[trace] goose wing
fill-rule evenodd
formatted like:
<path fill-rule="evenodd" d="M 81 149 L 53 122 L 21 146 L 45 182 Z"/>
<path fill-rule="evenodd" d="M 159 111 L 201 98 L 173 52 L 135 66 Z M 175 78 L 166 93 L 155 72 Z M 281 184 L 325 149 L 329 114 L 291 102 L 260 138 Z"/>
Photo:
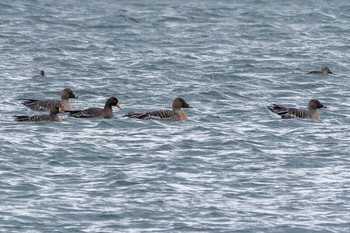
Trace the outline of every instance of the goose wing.
<path fill-rule="evenodd" d="M 85 118 L 98 117 L 103 116 L 103 109 L 101 108 L 87 108 L 89 109 L 80 110 L 70 111 L 66 111 L 70 113 L 69 116 L 70 116 L 78 118 Z"/>
<path fill-rule="evenodd" d="M 170 120 L 175 121 L 180 120 L 180 119 L 179 115 L 175 112 L 171 110 L 158 110 L 160 111 L 155 111 L 139 113 L 129 113 L 124 116 L 128 117 L 141 119 L 150 120 Z"/>
<path fill-rule="evenodd" d="M 310 118 L 310 115 L 308 111 L 304 109 L 290 108 L 287 109 L 288 113 L 285 115 L 287 116 L 282 118 L 287 118 L 288 115 L 293 116 L 293 118 Z"/>
<path fill-rule="evenodd" d="M 36 121 L 34 122 L 41 121 L 53 121 L 53 120 L 50 115 L 35 115 L 33 116 L 14 116 L 16 121 Z"/>
<path fill-rule="evenodd" d="M 269 106 L 266 107 L 272 112 L 280 116 L 284 119 L 301 118 L 309 118 L 310 116 L 309 112 L 307 110 L 294 108 L 288 108 L 281 105 L 273 104 L 275 105 Z"/>
<path fill-rule="evenodd" d="M 288 115 L 289 115 L 288 110 L 289 109 L 281 105 L 274 104 L 271 106 L 267 106 L 268 109 L 272 112 L 282 117 L 283 119 L 283 116 Z M 289 118 L 293 118 L 291 115 Z"/>
<path fill-rule="evenodd" d="M 23 102 L 23 106 L 24 105 L 29 108 L 36 111 L 47 111 L 51 109 L 51 107 L 56 106 L 60 106 L 60 101 L 58 100 L 46 99 L 48 100 L 41 100 L 27 99 Z"/>

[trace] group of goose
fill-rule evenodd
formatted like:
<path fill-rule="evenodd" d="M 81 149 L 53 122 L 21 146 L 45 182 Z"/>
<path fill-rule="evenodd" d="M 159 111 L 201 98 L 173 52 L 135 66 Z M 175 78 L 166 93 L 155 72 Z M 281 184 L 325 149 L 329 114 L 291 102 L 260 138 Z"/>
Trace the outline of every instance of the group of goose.
<path fill-rule="evenodd" d="M 95 107 L 91 107 L 86 109 L 80 110 L 74 110 L 70 104 L 69 101 L 70 98 L 77 98 L 73 92 L 70 88 L 66 88 L 62 90 L 60 100 L 50 99 L 39 100 L 31 99 L 26 99 L 23 103 L 25 106 L 35 111 L 49 111 L 49 114 L 39 115 L 32 115 L 30 116 L 26 115 L 14 116 L 16 121 L 53 121 L 60 122 L 61 120 L 58 115 L 59 113 L 64 112 L 69 113 L 69 116 L 77 118 L 92 118 L 96 117 L 107 118 L 112 118 L 114 115 L 112 109 L 112 105 L 120 109 L 122 108 L 117 98 L 113 97 L 108 98 L 105 104 L 104 108 Z M 133 113 L 129 113 L 124 116 L 128 117 L 142 119 L 167 120 L 177 121 L 182 120 L 187 120 L 187 116 L 180 108 L 192 108 L 183 98 L 177 97 L 173 102 L 172 106 L 172 110 L 167 110 L 165 109 L 156 111 Z"/>
<path fill-rule="evenodd" d="M 49 111 L 49 114 L 39 115 L 32 115 L 30 116 L 26 115 L 14 116 L 16 121 L 54 121 L 58 122 L 62 120 L 57 115 L 62 112 L 68 112 L 70 117 L 81 118 L 91 118 L 95 117 L 112 118 L 114 115 L 112 109 L 112 105 L 120 109 L 122 108 L 117 98 L 113 97 L 108 98 L 105 104 L 104 108 L 92 107 L 81 110 L 74 110 L 68 100 L 71 98 L 78 98 L 69 87 L 62 90 L 60 100 L 48 99 L 41 100 L 27 99 L 22 103 L 27 107 L 36 111 Z M 182 108 L 192 108 L 181 96 L 174 99 L 172 106 L 172 110 L 168 110 L 166 109 L 146 112 L 130 113 L 123 116 L 128 117 L 149 120 L 149 119 L 156 120 L 166 120 L 175 121 L 186 120 L 188 119 L 186 115 L 182 110 Z M 319 119 L 319 116 L 316 110 L 320 108 L 327 108 L 320 101 L 316 99 L 309 100 L 308 109 L 287 108 L 281 105 L 274 104 L 270 106 L 267 106 L 267 109 L 284 119 L 299 118 L 306 118 Z M 328 67 L 323 67 L 319 70 L 311 71 L 307 74 L 321 74 L 326 75 L 333 74 Z M 33 77 L 46 77 L 45 71 L 40 71 L 40 74 Z"/>

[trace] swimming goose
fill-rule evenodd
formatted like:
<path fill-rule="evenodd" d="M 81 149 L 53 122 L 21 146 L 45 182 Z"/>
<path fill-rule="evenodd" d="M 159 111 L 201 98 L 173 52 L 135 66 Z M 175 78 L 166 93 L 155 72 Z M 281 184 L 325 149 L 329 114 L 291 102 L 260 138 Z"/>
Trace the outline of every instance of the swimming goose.
<path fill-rule="evenodd" d="M 24 116 L 14 116 L 15 120 L 18 121 L 51 121 L 60 122 L 61 120 L 58 116 L 57 114 L 59 113 L 59 107 L 57 106 L 52 106 L 50 110 L 50 114 L 48 115 L 42 115 Z"/>
<path fill-rule="evenodd" d="M 70 104 L 68 101 L 69 98 L 78 98 L 74 95 L 73 91 L 69 88 L 65 88 L 61 93 L 61 99 L 59 100 L 48 99 L 42 100 L 27 99 L 23 104 L 27 107 L 33 110 L 38 111 L 48 111 L 53 106 L 59 106 L 61 111 L 73 110 L 72 106 Z"/>
<path fill-rule="evenodd" d="M 306 74 L 325 74 L 323 75 L 333 74 L 328 67 L 325 66 L 323 67 L 319 70 L 311 71 Z"/>
<path fill-rule="evenodd" d="M 308 106 L 308 110 L 304 109 L 289 108 L 279 105 L 274 104 L 271 106 L 267 106 L 268 109 L 274 113 L 278 115 L 283 119 L 300 118 L 306 118 L 319 119 L 319 115 L 317 113 L 316 109 L 322 108 L 326 108 L 326 106 L 321 103 L 316 99 L 312 99 L 311 101 L 310 99 Z"/>
<path fill-rule="evenodd" d="M 112 118 L 114 115 L 112 110 L 112 106 L 115 106 L 121 109 L 121 107 L 119 103 L 117 98 L 113 97 L 110 97 L 106 102 L 104 108 L 100 108 L 94 107 L 82 110 L 68 111 L 66 112 L 70 112 L 70 116 L 78 118 L 88 118 L 97 117 Z"/>
<path fill-rule="evenodd" d="M 149 119 L 156 120 L 166 120 L 175 121 L 186 120 L 188 119 L 186 115 L 181 109 L 182 108 L 192 108 L 183 98 L 179 97 L 178 97 L 173 101 L 172 106 L 172 110 L 162 110 L 146 112 L 138 113 L 129 113 L 124 116 L 134 118 L 149 120 Z"/>

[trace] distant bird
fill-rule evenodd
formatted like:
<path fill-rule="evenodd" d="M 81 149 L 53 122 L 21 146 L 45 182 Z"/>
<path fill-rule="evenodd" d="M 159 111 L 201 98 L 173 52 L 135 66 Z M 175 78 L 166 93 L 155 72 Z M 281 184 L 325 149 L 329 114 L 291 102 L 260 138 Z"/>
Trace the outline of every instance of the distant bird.
<path fill-rule="evenodd" d="M 183 98 L 179 97 L 178 97 L 173 101 L 172 106 L 172 110 L 165 110 L 167 109 L 162 110 L 146 112 L 136 113 L 129 113 L 124 116 L 126 117 L 135 118 L 149 120 L 166 120 L 175 121 L 186 120 L 188 119 L 186 115 L 181 109 L 182 108 L 192 108 Z"/>
<path fill-rule="evenodd" d="M 272 112 L 278 115 L 283 119 L 300 118 L 306 118 L 319 119 L 319 115 L 317 113 L 316 109 L 322 108 L 326 108 L 326 106 L 321 103 L 320 102 L 320 101 L 316 99 L 312 99 L 311 101 L 310 99 L 308 106 L 308 110 L 305 109 L 289 108 L 279 105 L 274 104 L 271 106 L 267 106 L 268 109 Z"/>
<path fill-rule="evenodd" d="M 325 66 L 323 67 L 319 70 L 311 71 L 306 74 L 325 74 L 323 75 L 333 74 L 328 67 Z"/>
<path fill-rule="evenodd" d="M 116 106 L 117 108 L 121 109 L 121 107 L 117 98 L 113 97 L 110 97 L 106 102 L 104 108 L 102 108 L 92 107 L 87 109 L 81 110 L 67 111 L 65 111 L 71 113 L 68 115 L 73 117 L 80 118 L 90 118 L 95 117 L 112 118 L 114 115 L 112 110 L 112 106 Z"/>
<path fill-rule="evenodd" d="M 45 73 L 42 69 L 42 72 L 41 70 L 39 74 L 32 77 L 33 78 L 41 78 L 46 77 Z"/>
<path fill-rule="evenodd" d="M 48 111 L 53 106 L 58 106 L 60 107 L 60 111 L 73 110 L 73 109 L 69 102 L 68 101 L 69 98 L 79 98 L 74 95 L 73 91 L 69 88 L 66 88 L 62 90 L 61 94 L 61 98 L 60 100 L 46 99 L 42 100 L 26 99 L 23 103 L 25 106 L 33 110 L 38 111 Z"/>
<path fill-rule="evenodd" d="M 48 115 L 42 115 L 24 116 L 14 116 L 15 120 L 18 121 L 36 121 L 34 122 L 41 121 L 51 121 L 60 122 L 61 120 L 58 116 L 57 114 L 59 113 L 59 107 L 55 106 L 52 106 L 50 110 L 50 114 Z"/>

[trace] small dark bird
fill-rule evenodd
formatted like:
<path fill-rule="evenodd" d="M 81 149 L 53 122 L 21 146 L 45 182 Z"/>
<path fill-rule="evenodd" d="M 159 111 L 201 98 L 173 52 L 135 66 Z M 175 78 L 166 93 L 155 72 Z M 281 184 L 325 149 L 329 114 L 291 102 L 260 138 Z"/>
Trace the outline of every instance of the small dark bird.
<path fill-rule="evenodd" d="M 46 77 L 46 75 L 44 71 L 42 71 L 44 70 L 40 71 L 40 73 L 32 77 L 33 78 L 41 78 Z"/>
<path fill-rule="evenodd" d="M 306 74 L 325 74 L 323 75 L 333 74 L 328 67 L 325 66 L 323 67 L 319 70 L 311 71 Z"/>

